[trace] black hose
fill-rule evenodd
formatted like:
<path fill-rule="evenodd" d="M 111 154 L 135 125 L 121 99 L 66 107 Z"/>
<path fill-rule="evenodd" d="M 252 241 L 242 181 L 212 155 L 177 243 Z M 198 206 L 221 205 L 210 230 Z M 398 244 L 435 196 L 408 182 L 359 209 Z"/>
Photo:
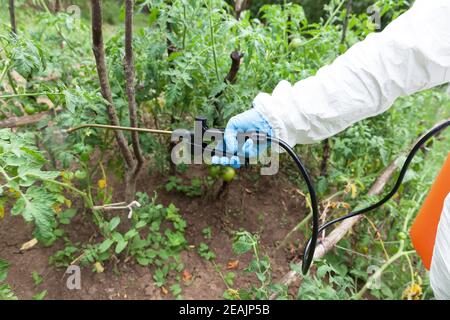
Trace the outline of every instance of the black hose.
<path fill-rule="evenodd" d="M 337 223 L 345 220 L 377 209 L 391 199 L 397 192 L 403 181 L 410 164 L 420 148 L 430 139 L 445 129 L 450 126 L 450 120 L 447 120 L 436 126 L 421 137 L 409 153 L 402 168 L 394 186 L 390 192 L 379 201 L 367 207 L 350 213 L 319 226 L 319 206 L 314 186 L 310 177 L 302 161 L 292 148 L 285 142 L 279 139 L 271 137 L 266 137 L 264 138 L 281 146 L 290 156 L 293 159 L 297 166 L 306 183 L 310 196 L 313 218 L 312 235 L 304 249 L 302 267 L 302 272 L 305 276 L 307 274 L 314 258 L 318 237 L 321 232 Z"/>
<path fill-rule="evenodd" d="M 312 235 L 308 243 L 313 243 L 314 245 L 312 251 L 314 252 L 320 231 L 319 222 L 319 207 L 315 189 L 311 178 L 303 163 L 299 157 L 291 147 L 285 142 L 281 140 L 274 138 L 269 137 L 268 140 L 274 142 L 279 145 L 289 154 L 296 164 L 300 172 L 304 179 L 308 189 L 311 203 L 312 213 L 312 220 L 313 226 L 312 231 Z M 314 255 L 304 255 L 303 262 L 302 266 L 304 275 L 308 271 L 309 267 L 312 263 Z M 308 266 L 306 270 L 303 267 Z"/>

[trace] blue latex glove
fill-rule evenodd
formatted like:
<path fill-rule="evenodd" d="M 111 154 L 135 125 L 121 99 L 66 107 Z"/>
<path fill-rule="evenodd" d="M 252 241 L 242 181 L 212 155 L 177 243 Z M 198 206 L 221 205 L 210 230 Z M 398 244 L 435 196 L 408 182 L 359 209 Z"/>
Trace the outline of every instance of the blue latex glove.
<path fill-rule="evenodd" d="M 257 131 L 260 133 L 264 133 L 270 136 L 273 136 L 273 131 L 270 125 L 262 115 L 254 109 L 251 109 L 231 118 L 228 123 L 225 130 L 224 137 L 225 147 L 226 153 L 244 155 L 251 158 L 255 157 L 268 146 L 265 144 L 255 144 L 252 139 L 248 139 L 243 145 L 241 150 L 238 150 L 238 144 L 237 135 L 238 133 L 253 132 Z M 229 165 L 235 168 L 239 168 L 240 166 L 239 156 L 234 156 L 230 158 L 214 156 L 212 159 L 212 164 Z M 218 149 L 223 151 L 223 145 L 219 145 Z"/>

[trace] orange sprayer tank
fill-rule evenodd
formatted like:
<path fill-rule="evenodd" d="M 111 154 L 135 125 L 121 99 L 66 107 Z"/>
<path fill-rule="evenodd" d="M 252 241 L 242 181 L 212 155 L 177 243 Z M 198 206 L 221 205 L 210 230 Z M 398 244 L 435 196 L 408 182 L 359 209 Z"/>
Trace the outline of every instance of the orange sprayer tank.
<path fill-rule="evenodd" d="M 421 257 L 425 267 L 429 270 L 431 265 L 432 258 L 437 231 L 443 208 L 445 199 L 450 192 L 450 152 L 449 154 L 443 168 L 437 177 L 427 197 L 412 226 L 410 233 L 414 247 L 419 255 Z"/>

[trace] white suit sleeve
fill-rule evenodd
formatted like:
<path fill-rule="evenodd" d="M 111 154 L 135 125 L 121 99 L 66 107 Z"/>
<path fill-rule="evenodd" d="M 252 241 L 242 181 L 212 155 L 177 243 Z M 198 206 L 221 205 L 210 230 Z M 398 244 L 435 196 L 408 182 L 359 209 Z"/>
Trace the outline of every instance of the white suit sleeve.
<path fill-rule="evenodd" d="M 445 200 L 443 210 L 437 231 L 430 272 L 430 282 L 435 295 L 436 299 L 441 300 L 450 300 L 450 222 L 450 193 Z"/>
<path fill-rule="evenodd" d="M 450 82 L 450 0 L 417 0 L 412 8 L 388 25 L 383 32 L 370 34 L 365 40 L 352 46 L 347 52 L 335 60 L 331 65 L 321 68 L 316 75 L 292 85 L 286 81 L 280 82 L 272 94 L 260 93 L 255 99 L 253 105 L 270 123 L 277 137 L 287 141 L 290 145 L 314 143 L 338 133 L 357 121 L 380 114 L 389 108 L 398 97 Z"/>

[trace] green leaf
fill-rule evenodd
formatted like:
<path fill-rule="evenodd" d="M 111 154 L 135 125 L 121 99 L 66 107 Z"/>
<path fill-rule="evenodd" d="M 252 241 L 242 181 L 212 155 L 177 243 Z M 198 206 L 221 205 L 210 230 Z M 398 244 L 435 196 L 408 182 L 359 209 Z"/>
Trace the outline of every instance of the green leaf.
<path fill-rule="evenodd" d="M 123 235 L 118 232 L 114 232 L 112 235 L 112 237 L 114 240 L 114 241 L 118 242 L 125 241 Z"/>
<path fill-rule="evenodd" d="M 15 204 L 11 211 L 12 215 L 22 214 L 23 218 L 28 222 L 35 222 L 35 237 L 46 240 L 53 238 L 53 228 L 56 222 L 53 207 L 55 201 L 55 197 L 44 189 L 32 185 L 27 191 Z"/>
<path fill-rule="evenodd" d="M 139 229 L 144 227 L 148 224 L 147 223 L 146 221 L 142 221 L 142 220 L 138 222 L 135 226 L 136 229 Z"/>
<path fill-rule="evenodd" d="M 155 281 L 155 283 L 158 287 L 162 287 L 165 284 L 166 280 L 166 276 L 167 274 L 163 269 L 157 268 L 154 273 L 153 277 Z"/>
<path fill-rule="evenodd" d="M 41 292 L 35 295 L 34 295 L 32 299 L 35 300 L 43 300 L 47 294 L 47 290 L 45 290 Z"/>
<path fill-rule="evenodd" d="M 169 241 L 171 247 L 179 247 L 185 244 L 186 241 L 184 237 L 183 233 L 179 232 L 172 232 L 171 230 L 167 229 L 165 232 L 165 234 Z"/>
<path fill-rule="evenodd" d="M 65 210 L 58 215 L 60 223 L 67 225 L 70 224 L 70 220 L 76 215 L 77 211 L 76 209 L 71 208 L 66 210 Z"/>
<path fill-rule="evenodd" d="M 39 286 L 43 281 L 43 279 L 41 275 L 35 271 L 32 272 L 32 277 L 34 281 L 34 284 L 35 286 Z"/>
<path fill-rule="evenodd" d="M 157 20 L 160 9 L 156 6 L 152 8 L 148 17 L 148 25 L 151 25 Z"/>
<path fill-rule="evenodd" d="M 112 245 L 115 242 L 111 239 L 107 239 L 105 240 L 100 244 L 99 249 L 100 253 L 106 252 Z"/>
<path fill-rule="evenodd" d="M 2 284 L 1 286 L 0 284 L 0 301 L 3 300 L 18 300 L 18 299 L 15 295 L 10 286 L 6 284 Z"/>
<path fill-rule="evenodd" d="M 138 231 L 134 230 L 136 229 L 132 229 L 128 231 L 124 236 L 125 239 L 127 240 L 131 239 L 137 235 L 138 235 Z"/>
<path fill-rule="evenodd" d="M 115 250 L 116 254 L 120 254 L 126 247 L 128 243 L 128 241 L 121 241 L 117 243 Z"/>
<path fill-rule="evenodd" d="M 167 209 L 167 214 L 166 218 L 171 221 L 177 221 L 180 217 L 178 208 L 175 205 L 171 204 L 170 204 Z"/>
<path fill-rule="evenodd" d="M 121 220 L 120 217 L 114 217 L 109 223 L 108 227 L 109 231 L 111 231 L 115 230 L 115 228 L 119 225 Z"/>
<path fill-rule="evenodd" d="M 332 270 L 329 265 L 321 265 L 323 266 L 319 266 L 316 273 L 316 276 L 320 279 L 324 278 L 326 274 L 327 275 Z"/>
<path fill-rule="evenodd" d="M 45 157 L 43 157 L 41 153 L 37 151 L 31 149 L 27 147 L 21 147 L 20 149 L 26 153 L 30 155 L 37 160 L 43 163 L 46 161 Z"/>
<path fill-rule="evenodd" d="M 239 235 L 235 242 L 234 240 L 233 247 L 233 251 L 237 254 L 243 254 L 251 250 L 253 246 L 253 244 L 248 237 L 244 234 L 245 235 Z"/>
<path fill-rule="evenodd" d="M 235 273 L 231 272 L 229 272 L 224 276 L 224 280 L 228 286 L 233 286 L 234 281 L 235 277 Z"/>
<path fill-rule="evenodd" d="M 258 272 L 256 272 L 256 275 L 258 279 L 261 283 L 264 283 L 266 281 L 266 277 L 265 274 Z"/>
<path fill-rule="evenodd" d="M 6 260 L 0 259 L 0 282 L 4 281 L 6 279 L 9 268 L 9 264 Z"/>
<path fill-rule="evenodd" d="M 23 212 L 24 212 L 26 204 L 26 200 L 23 198 L 19 198 L 16 202 L 12 209 L 11 210 L 11 215 L 15 216 L 19 215 Z"/>
<path fill-rule="evenodd" d="M 143 266 L 147 266 L 151 263 L 152 263 L 153 260 L 145 257 L 137 257 L 136 259 L 139 264 Z"/>
<path fill-rule="evenodd" d="M 181 286 L 179 284 L 175 284 L 171 286 L 170 285 L 170 290 L 174 296 L 177 296 L 181 294 L 182 290 Z"/>
<path fill-rule="evenodd" d="M 26 164 L 28 165 L 21 165 L 18 169 L 18 175 L 23 178 L 27 177 L 26 176 L 42 180 L 53 180 L 58 177 L 60 173 L 55 171 L 42 171 L 31 164 Z"/>

